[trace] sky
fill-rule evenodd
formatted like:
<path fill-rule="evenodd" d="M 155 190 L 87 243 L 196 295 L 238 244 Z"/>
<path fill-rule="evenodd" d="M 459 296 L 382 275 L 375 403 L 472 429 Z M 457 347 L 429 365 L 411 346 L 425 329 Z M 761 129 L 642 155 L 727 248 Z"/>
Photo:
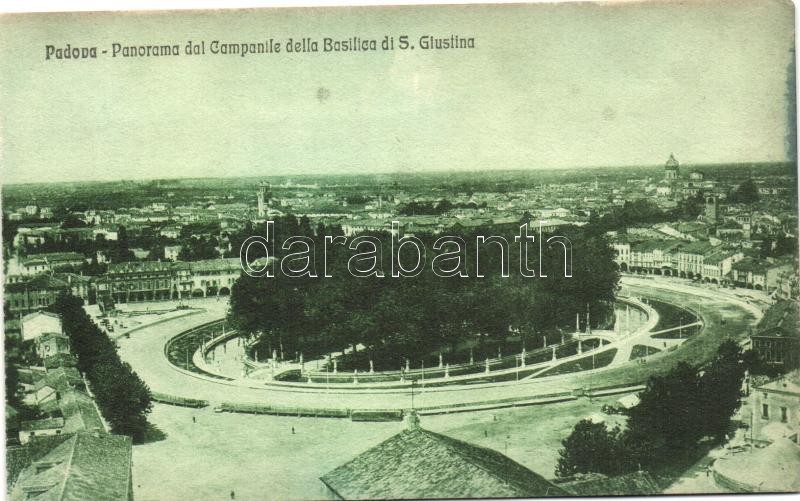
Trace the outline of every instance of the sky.
<path fill-rule="evenodd" d="M 779 161 L 787 158 L 787 67 L 793 55 L 794 13 L 789 1 L 764 0 L 674 2 L 240 10 L 207 12 L 89 13 L 0 16 L 0 178 L 2 183 L 163 178 L 510 169 L 537 169 L 662 164 L 672 152 L 684 164 Z M 111 51 L 111 45 L 179 44 L 182 52 L 187 41 L 232 42 L 285 41 L 288 37 L 375 38 L 404 35 L 416 46 L 421 35 L 475 37 L 475 50 L 422 50 L 229 56 L 218 55 L 111 59 L 109 54 L 86 60 L 45 60 L 45 45 L 93 46 Z"/>

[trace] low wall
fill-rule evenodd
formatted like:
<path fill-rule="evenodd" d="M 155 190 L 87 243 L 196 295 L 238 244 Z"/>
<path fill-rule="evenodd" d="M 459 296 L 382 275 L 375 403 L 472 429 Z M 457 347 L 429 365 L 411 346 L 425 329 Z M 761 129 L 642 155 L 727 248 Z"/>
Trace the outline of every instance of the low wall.
<path fill-rule="evenodd" d="M 206 407 L 210 404 L 207 400 L 203 400 L 190 398 L 171 395 L 158 392 L 151 392 L 151 396 L 152 400 L 161 403 L 184 407 L 197 408 L 202 408 Z"/>

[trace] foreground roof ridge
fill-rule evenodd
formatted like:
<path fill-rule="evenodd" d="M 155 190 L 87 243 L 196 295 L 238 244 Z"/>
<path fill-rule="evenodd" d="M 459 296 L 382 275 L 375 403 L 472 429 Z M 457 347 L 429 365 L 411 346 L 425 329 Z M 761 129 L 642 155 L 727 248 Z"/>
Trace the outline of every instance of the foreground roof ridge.
<path fill-rule="evenodd" d="M 67 463 L 65 467 L 64 474 L 56 499 L 60 500 L 63 499 L 66 487 L 67 482 L 69 478 L 73 460 L 74 455 L 78 440 L 78 435 L 76 434 L 71 440 L 71 444 L 68 458 Z"/>
<path fill-rule="evenodd" d="M 521 468 L 534 475 L 545 482 L 550 483 L 547 479 L 504 454 L 491 448 L 474 444 L 464 441 L 419 427 L 414 430 L 404 430 L 410 432 L 418 431 L 430 435 L 464 460 L 473 466 L 485 472 L 489 475 L 496 479 L 506 483 L 517 483 L 515 479 L 510 475 L 502 475 L 495 469 L 489 468 L 489 463 L 493 463 L 497 466 L 510 465 Z M 487 456 L 477 456 L 468 452 L 470 450 L 487 452 Z"/>

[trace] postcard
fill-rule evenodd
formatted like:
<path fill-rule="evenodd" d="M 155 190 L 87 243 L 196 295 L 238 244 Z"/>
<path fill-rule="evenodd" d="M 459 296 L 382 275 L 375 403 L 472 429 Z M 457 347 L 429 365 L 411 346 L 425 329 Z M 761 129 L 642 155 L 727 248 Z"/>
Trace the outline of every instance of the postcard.
<path fill-rule="evenodd" d="M 476 499 L 800 492 L 800 370 L 795 30 L 793 4 L 784 0 L 641 1 L 0 14 L 0 135 L 7 491 L 8 499 L 162 500 Z"/>

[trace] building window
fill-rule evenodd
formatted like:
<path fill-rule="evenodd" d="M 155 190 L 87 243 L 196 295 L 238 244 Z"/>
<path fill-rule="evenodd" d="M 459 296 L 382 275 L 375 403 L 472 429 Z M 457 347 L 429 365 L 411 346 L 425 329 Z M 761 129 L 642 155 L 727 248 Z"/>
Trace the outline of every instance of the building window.
<path fill-rule="evenodd" d="M 786 407 L 781 407 L 781 422 L 783 423 L 787 423 L 788 421 L 788 411 Z"/>
<path fill-rule="evenodd" d="M 762 404 L 762 418 L 765 419 L 769 419 L 769 406 L 766 404 Z"/>

